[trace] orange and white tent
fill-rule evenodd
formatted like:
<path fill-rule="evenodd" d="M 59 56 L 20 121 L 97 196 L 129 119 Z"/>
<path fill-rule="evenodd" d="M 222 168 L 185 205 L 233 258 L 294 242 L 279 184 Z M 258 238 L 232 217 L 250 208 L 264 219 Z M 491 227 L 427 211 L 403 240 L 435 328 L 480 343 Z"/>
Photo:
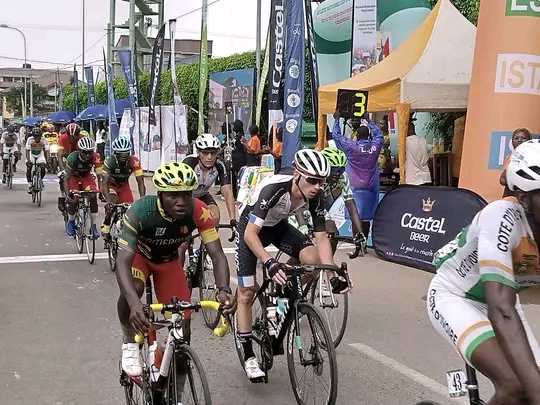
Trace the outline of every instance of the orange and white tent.
<path fill-rule="evenodd" d="M 399 154 L 400 162 L 405 162 L 405 145 L 410 111 L 458 111 L 467 109 L 469 88 L 473 63 L 476 29 L 452 4 L 449 0 L 440 0 L 432 11 L 411 36 L 385 59 L 368 70 L 341 82 L 325 85 L 319 88 L 319 133 L 318 147 L 324 146 L 326 130 L 326 115 L 335 112 L 338 89 L 369 90 L 368 112 L 397 111 L 398 115 L 400 140 L 399 145 Z M 404 165 L 401 164 L 401 179 L 405 178 Z"/>

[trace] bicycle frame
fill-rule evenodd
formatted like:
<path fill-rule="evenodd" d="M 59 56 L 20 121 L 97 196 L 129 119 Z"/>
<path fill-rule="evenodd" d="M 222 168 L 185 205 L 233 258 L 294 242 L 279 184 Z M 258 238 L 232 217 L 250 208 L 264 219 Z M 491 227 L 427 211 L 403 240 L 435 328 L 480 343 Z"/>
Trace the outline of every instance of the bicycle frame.
<path fill-rule="evenodd" d="M 466 364 L 466 374 L 467 378 L 466 385 L 471 405 L 485 405 L 485 402 L 480 399 L 479 391 L 478 382 L 476 374 L 476 370 L 468 364 Z"/>

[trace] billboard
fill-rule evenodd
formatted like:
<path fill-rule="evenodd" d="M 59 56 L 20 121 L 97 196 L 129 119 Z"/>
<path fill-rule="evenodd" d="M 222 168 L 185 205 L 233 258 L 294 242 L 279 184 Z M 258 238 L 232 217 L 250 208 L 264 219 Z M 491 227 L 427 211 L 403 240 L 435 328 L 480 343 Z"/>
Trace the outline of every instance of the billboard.
<path fill-rule="evenodd" d="M 229 122 L 232 124 L 237 118 L 243 122 L 246 134 L 252 119 L 254 86 L 255 74 L 254 69 L 243 69 L 220 72 L 215 72 L 210 74 L 209 88 L 208 131 L 215 135 L 220 134 L 222 125 L 225 121 L 225 102 L 232 102 L 233 110 L 229 117 Z"/>

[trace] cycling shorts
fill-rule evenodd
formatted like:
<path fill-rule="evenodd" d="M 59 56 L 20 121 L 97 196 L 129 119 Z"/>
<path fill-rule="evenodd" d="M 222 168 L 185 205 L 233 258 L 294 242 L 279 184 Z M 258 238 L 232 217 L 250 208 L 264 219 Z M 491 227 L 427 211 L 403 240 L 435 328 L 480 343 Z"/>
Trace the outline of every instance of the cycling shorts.
<path fill-rule="evenodd" d="M 75 190 L 80 191 L 92 191 L 97 192 L 99 191 L 96 182 L 95 176 L 91 173 L 87 173 L 86 175 L 82 176 L 77 176 L 71 175 L 67 180 L 68 189 L 71 191 Z"/>
<path fill-rule="evenodd" d="M 451 292 L 436 276 L 432 281 L 429 287 L 426 301 L 428 316 L 434 328 L 445 338 L 450 342 L 466 362 L 472 366 L 471 359 L 475 350 L 483 343 L 496 336 L 487 314 L 487 305 L 483 303 L 469 299 Z M 532 351 L 538 365 L 540 358 L 540 350 L 536 339 L 525 317 L 518 298 L 516 305 L 516 310 L 522 322 Z"/>
<path fill-rule="evenodd" d="M 118 197 L 118 203 L 128 203 L 130 204 L 134 202 L 134 199 L 132 191 L 128 182 L 125 183 L 116 185 L 117 184 L 109 184 L 109 188 L 115 192 Z"/>
<path fill-rule="evenodd" d="M 309 238 L 291 225 L 287 220 L 279 221 L 275 226 L 262 227 L 258 235 L 264 247 L 266 247 L 271 244 L 289 256 L 298 260 L 301 251 L 305 248 L 313 245 Z M 257 258 L 252 252 L 245 242 L 244 237 L 245 230 L 249 221 L 249 214 L 251 210 L 246 209 L 240 219 L 237 227 L 236 240 L 236 259 L 238 282 L 239 287 L 255 287 L 255 281 Z"/>
<path fill-rule="evenodd" d="M 181 301 L 185 301 L 190 302 L 191 298 L 191 294 L 189 290 L 185 273 L 183 269 L 183 260 L 177 258 L 171 261 L 162 263 L 155 263 L 146 258 L 137 250 L 132 263 L 132 274 L 133 278 L 145 282 L 151 274 L 158 303 L 170 303 L 172 298 L 176 297 Z M 184 314 L 187 320 L 190 314 L 188 310 Z"/>
<path fill-rule="evenodd" d="M 9 156 L 10 151 L 11 152 L 13 156 L 14 159 L 15 157 L 14 155 L 18 150 L 16 146 L 8 147 L 4 145 L 3 152 L 3 159 L 5 159 L 7 160 Z"/>

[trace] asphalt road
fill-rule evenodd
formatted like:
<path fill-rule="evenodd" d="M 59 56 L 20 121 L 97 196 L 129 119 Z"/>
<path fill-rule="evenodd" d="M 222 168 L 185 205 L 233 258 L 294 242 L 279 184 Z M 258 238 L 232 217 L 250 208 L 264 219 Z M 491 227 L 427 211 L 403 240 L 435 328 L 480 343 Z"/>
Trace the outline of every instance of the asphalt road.
<path fill-rule="evenodd" d="M 121 335 L 116 315 L 117 283 L 105 260 L 99 258 L 93 266 L 84 260 L 68 260 L 75 252 L 74 243 L 64 235 L 63 224 L 56 207 L 57 183 L 47 183 L 41 208 L 33 206 L 21 178 L 11 192 L 0 184 L 0 305 L 3 321 L 0 330 L 0 404 L 57 405 L 123 404 L 123 391 L 119 384 L 118 362 L 120 353 Z M 446 394 L 445 371 L 462 367 L 459 357 L 433 330 L 426 316 L 424 297 L 431 275 L 421 271 L 381 261 L 372 254 L 349 262 L 355 288 L 351 298 L 349 325 L 343 342 L 338 349 L 339 385 L 338 404 L 381 405 L 411 405 L 428 398 L 442 404 L 465 403 L 461 400 L 449 400 Z M 207 329 L 202 328 L 200 318 L 193 321 L 193 345 L 203 362 L 209 378 L 214 404 L 294 404 L 285 358 L 277 358 L 268 384 L 250 384 L 240 368 L 230 335 L 220 338 L 213 337 Z M 528 303 L 525 308 L 533 328 L 540 326 L 540 311 L 536 304 Z M 481 379 L 481 391 L 489 398 L 491 387 Z M 339 251 L 337 261 L 346 259 L 344 251 Z M 230 247 L 224 232 L 222 240 L 225 246 Z M 99 240 L 97 252 L 102 252 L 103 246 Z M 232 254 L 228 254 L 230 265 L 234 263 Z M 530 302 L 532 297 L 526 297 L 523 301 Z"/>

